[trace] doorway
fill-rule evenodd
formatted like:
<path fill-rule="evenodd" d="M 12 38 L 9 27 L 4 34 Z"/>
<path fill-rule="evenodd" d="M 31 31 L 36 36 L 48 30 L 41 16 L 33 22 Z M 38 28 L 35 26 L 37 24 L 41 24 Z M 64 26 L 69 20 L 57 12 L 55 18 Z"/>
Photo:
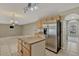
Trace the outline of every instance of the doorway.
<path fill-rule="evenodd" d="M 63 48 L 64 52 L 68 55 L 79 55 L 79 17 L 78 19 L 79 16 L 75 17 L 74 15 L 75 15 L 77 14 L 72 14 L 68 16 L 64 19 L 68 19 L 66 20 L 64 20 L 63 23 Z M 73 15 L 74 16 L 72 16 L 72 15 Z"/>

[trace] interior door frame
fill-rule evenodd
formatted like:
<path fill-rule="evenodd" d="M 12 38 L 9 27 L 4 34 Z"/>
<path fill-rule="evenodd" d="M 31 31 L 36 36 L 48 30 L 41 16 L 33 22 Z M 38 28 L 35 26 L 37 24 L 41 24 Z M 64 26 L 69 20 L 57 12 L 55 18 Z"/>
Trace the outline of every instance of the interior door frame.
<path fill-rule="evenodd" d="M 63 23 L 63 40 L 62 45 L 62 49 L 66 50 L 67 49 L 68 41 L 68 31 L 67 29 L 68 27 L 67 28 L 68 24 L 69 21 L 68 20 L 64 20 Z M 78 21 L 78 24 L 79 22 L 79 20 L 78 19 L 73 19 L 77 21 Z M 78 25 L 78 30 L 79 30 L 79 24 Z M 78 35 L 79 35 L 79 31 L 78 31 Z"/>

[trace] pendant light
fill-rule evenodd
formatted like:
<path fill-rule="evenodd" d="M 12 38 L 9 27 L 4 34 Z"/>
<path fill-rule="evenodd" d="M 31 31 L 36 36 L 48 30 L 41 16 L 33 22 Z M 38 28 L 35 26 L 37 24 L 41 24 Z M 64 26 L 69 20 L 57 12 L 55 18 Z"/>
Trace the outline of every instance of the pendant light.
<path fill-rule="evenodd" d="M 24 9 L 24 13 L 26 13 L 28 11 L 33 11 L 38 9 L 37 4 L 38 3 L 28 3 L 26 7 Z"/>
<path fill-rule="evenodd" d="M 10 28 L 12 28 L 12 30 L 17 23 L 18 23 L 15 19 L 15 12 L 14 14 L 13 12 L 12 17 L 10 21 L 11 23 Z"/>

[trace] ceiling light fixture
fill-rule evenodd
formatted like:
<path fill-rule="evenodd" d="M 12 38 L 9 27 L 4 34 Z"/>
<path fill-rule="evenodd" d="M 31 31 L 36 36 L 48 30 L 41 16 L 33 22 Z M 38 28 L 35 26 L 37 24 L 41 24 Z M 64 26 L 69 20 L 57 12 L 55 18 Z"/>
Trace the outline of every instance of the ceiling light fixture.
<path fill-rule="evenodd" d="M 14 12 L 10 21 L 12 26 L 16 26 L 14 25 L 18 23 L 15 19 L 15 15 Z"/>
<path fill-rule="evenodd" d="M 30 10 L 33 11 L 38 9 L 37 4 L 38 3 L 28 3 L 26 7 L 24 9 L 24 13 L 25 13 Z"/>
<path fill-rule="evenodd" d="M 37 6 L 34 7 L 37 11 L 38 7 Z"/>
<path fill-rule="evenodd" d="M 30 8 L 31 11 L 33 11 L 33 8 Z"/>

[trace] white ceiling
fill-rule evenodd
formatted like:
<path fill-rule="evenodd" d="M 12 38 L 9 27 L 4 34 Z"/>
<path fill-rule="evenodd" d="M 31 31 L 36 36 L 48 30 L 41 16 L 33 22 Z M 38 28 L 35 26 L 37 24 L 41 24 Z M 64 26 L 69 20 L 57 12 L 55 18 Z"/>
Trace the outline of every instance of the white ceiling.
<path fill-rule="evenodd" d="M 36 6 L 38 6 L 38 10 L 32 11 L 34 12 L 28 11 L 25 15 L 24 11 L 24 7 L 28 4 L 26 3 L 4 3 L 0 4 L 0 25 L 1 23 L 4 24 L 10 24 L 10 21 L 12 17 L 12 14 L 15 13 L 15 20 L 17 20 L 19 25 L 27 24 L 33 22 L 37 20 L 41 17 L 48 15 L 54 15 L 60 12 L 61 12 L 77 7 L 79 7 L 79 4 L 75 3 L 69 3 L 71 4 L 65 3 L 40 3 Z"/>

